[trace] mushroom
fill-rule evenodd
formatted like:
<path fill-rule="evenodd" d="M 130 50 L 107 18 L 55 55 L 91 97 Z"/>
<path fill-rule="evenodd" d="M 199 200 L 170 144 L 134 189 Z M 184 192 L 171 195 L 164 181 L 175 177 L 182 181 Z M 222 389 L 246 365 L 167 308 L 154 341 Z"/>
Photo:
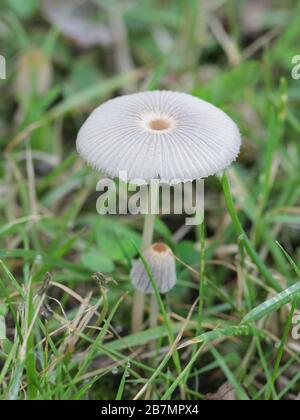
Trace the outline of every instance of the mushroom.
<path fill-rule="evenodd" d="M 166 294 L 176 285 L 176 264 L 175 257 L 171 249 L 163 243 L 156 243 L 144 251 L 144 257 L 153 276 L 153 280 L 156 282 L 158 290 L 161 294 Z M 158 312 L 158 303 L 154 294 L 154 290 L 145 265 L 141 258 L 133 262 L 133 267 L 130 274 L 133 286 L 140 295 L 136 296 L 143 296 L 146 294 L 151 294 L 150 305 L 150 314 L 149 325 L 151 329 L 157 326 Z M 137 331 L 140 326 L 135 324 L 135 318 L 133 318 L 133 331 Z M 142 322 L 143 318 L 141 317 L 138 322 Z"/>
<path fill-rule="evenodd" d="M 170 291 L 176 285 L 176 264 L 174 255 L 171 249 L 163 243 L 155 243 L 143 253 L 148 264 L 154 279 L 157 283 L 157 286 L 160 293 L 164 294 Z M 152 285 L 143 262 L 139 259 L 133 263 L 133 267 L 131 273 L 131 277 L 133 285 L 136 289 L 146 294 L 153 294 L 154 292 Z"/>
<path fill-rule="evenodd" d="M 149 183 L 154 179 L 159 179 L 163 183 L 174 184 L 207 177 L 227 168 L 238 155 L 241 143 L 241 137 L 237 126 L 224 112 L 207 102 L 187 94 L 167 91 L 152 91 L 122 96 L 110 100 L 96 109 L 91 115 L 80 130 L 77 141 L 78 151 L 85 161 L 93 167 L 112 177 L 118 177 L 121 171 L 127 173 L 126 181 L 134 184 L 142 181 Z"/>
<path fill-rule="evenodd" d="M 125 181 L 134 184 L 148 184 L 158 180 L 162 183 L 173 184 L 184 183 L 214 175 L 228 167 L 238 156 L 241 144 L 241 136 L 238 128 L 228 115 L 211 104 L 188 94 L 169 91 L 153 91 L 133 94 L 115 98 L 103 104 L 94 111 L 81 128 L 77 140 L 77 150 L 84 160 L 92 167 L 114 178 L 119 177 Z M 133 330 L 137 331 L 141 329 L 143 319 L 145 294 L 137 290 L 134 298 L 133 309 Z M 145 219 L 142 251 L 145 251 L 152 245 L 155 215 L 149 213 Z M 150 208 L 155 208 L 156 203 L 152 203 Z M 127 175 L 123 179 L 122 172 Z"/>

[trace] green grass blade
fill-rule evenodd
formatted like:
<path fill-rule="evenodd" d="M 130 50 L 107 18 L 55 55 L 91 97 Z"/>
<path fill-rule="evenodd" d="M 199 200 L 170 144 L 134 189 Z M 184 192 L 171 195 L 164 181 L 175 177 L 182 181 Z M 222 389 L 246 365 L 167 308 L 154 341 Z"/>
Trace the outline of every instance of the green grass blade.
<path fill-rule="evenodd" d="M 211 352 L 214 356 L 225 375 L 228 380 L 235 389 L 238 399 L 242 401 L 248 401 L 249 399 L 248 395 L 246 393 L 241 385 L 238 381 L 235 376 L 227 365 L 227 364 L 222 356 L 217 350 L 216 348 L 212 347 L 210 350 Z"/>
<path fill-rule="evenodd" d="M 266 338 L 265 334 L 260 330 L 254 327 L 247 325 L 240 325 L 238 326 L 234 326 L 223 328 L 216 329 L 210 332 L 205 333 L 199 336 L 187 341 L 179 346 L 179 349 L 187 347 L 191 345 L 200 344 L 205 343 L 206 344 L 213 341 L 224 338 L 228 338 L 240 336 L 261 336 Z"/>
<path fill-rule="evenodd" d="M 116 401 L 118 401 L 122 400 L 123 395 L 127 377 L 128 376 L 129 362 L 126 365 L 118 390 L 116 397 Z"/>
<path fill-rule="evenodd" d="M 239 240 L 244 246 L 246 250 L 253 262 L 272 288 L 274 288 L 277 292 L 282 291 L 282 288 L 278 281 L 274 278 L 272 274 L 268 268 L 257 253 L 248 238 L 242 226 L 240 221 L 234 204 L 229 181 L 226 171 L 223 176 L 222 184 L 225 198 L 230 215 L 237 234 L 239 235 Z"/>
<path fill-rule="evenodd" d="M 9 389 L 8 396 L 8 400 L 17 400 L 21 384 L 24 367 L 24 361 L 23 363 L 22 361 L 18 363 L 11 385 Z"/>
<path fill-rule="evenodd" d="M 277 243 L 280 248 L 291 265 L 294 270 L 296 274 L 296 275 L 300 277 L 300 269 L 295 262 L 291 257 L 280 244 L 278 241 Z"/>
<path fill-rule="evenodd" d="M 165 400 L 169 399 L 177 387 L 178 386 L 185 380 L 187 374 L 191 369 L 194 364 L 200 355 L 204 347 L 205 346 L 201 346 L 194 354 L 189 362 L 172 384 L 163 395 L 160 400 Z"/>
<path fill-rule="evenodd" d="M 275 381 L 277 380 L 281 362 L 285 351 L 286 344 L 288 340 L 291 329 L 293 317 L 296 309 L 297 304 L 297 300 L 296 298 L 293 302 L 285 328 L 276 359 L 276 360 L 272 376 L 272 380 L 270 383 L 269 387 L 267 388 L 265 400 L 269 400 L 272 392 L 272 388 L 274 388 Z"/>
<path fill-rule="evenodd" d="M 255 322 L 269 315 L 279 309 L 284 305 L 288 304 L 295 298 L 300 295 L 300 281 L 289 288 L 267 301 L 255 308 L 245 316 L 242 322 L 247 323 Z"/>

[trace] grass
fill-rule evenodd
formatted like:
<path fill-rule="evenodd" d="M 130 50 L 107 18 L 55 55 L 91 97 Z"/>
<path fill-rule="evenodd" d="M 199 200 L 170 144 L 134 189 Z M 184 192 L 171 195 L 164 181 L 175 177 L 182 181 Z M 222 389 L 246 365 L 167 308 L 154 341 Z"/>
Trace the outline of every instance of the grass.
<path fill-rule="evenodd" d="M 45 21 L 35 0 L 6 2 L 0 21 L 1 54 L 7 58 L 7 80 L 1 80 L 0 133 L 0 400 L 48 400 L 205 399 L 229 382 L 236 400 L 294 400 L 299 397 L 299 341 L 292 337 L 294 315 L 299 313 L 300 235 L 300 116 L 299 112 L 300 82 L 291 78 L 293 55 L 299 55 L 300 8 L 297 1 L 276 2 L 264 11 L 264 20 L 254 28 L 250 13 L 256 6 L 254 1 L 174 1 L 146 0 L 131 6 L 125 2 L 113 1 L 121 11 L 127 36 L 121 52 L 129 51 L 124 71 L 116 50 L 99 45 L 84 49 Z M 130 334 L 130 314 L 134 292 L 129 279 L 131 260 L 138 255 L 143 225 L 143 217 L 99 216 L 96 212 L 96 186 L 99 176 L 80 161 L 75 151 L 75 137 L 83 121 L 95 106 L 116 95 L 146 88 L 186 91 L 211 102 L 225 110 L 238 124 L 243 135 L 243 149 L 238 161 L 223 176 L 206 179 L 206 213 L 204 225 L 181 235 L 184 217 L 172 216 L 155 220 L 155 239 L 166 242 L 173 250 L 177 259 L 178 284 L 166 297 L 155 294 L 159 309 L 158 327 Z M 98 0 L 103 8 L 103 22 L 109 26 L 108 1 Z M 203 13 L 208 2 L 213 11 Z M 146 316 L 151 311 L 146 300 Z"/>

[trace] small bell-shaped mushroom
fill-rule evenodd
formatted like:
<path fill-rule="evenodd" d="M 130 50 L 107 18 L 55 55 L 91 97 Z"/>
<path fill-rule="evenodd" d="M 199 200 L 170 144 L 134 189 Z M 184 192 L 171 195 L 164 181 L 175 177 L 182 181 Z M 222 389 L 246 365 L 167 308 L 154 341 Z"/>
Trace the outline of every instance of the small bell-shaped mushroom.
<path fill-rule="evenodd" d="M 176 264 L 174 255 L 171 249 L 166 245 L 162 243 L 155 243 L 143 253 L 144 255 L 160 293 L 164 294 L 170 291 L 176 285 Z M 138 290 L 146 294 L 152 294 L 154 291 L 143 261 L 140 259 L 133 263 L 133 267 L 131 273 L 131 279 L 134 287 Z"/>

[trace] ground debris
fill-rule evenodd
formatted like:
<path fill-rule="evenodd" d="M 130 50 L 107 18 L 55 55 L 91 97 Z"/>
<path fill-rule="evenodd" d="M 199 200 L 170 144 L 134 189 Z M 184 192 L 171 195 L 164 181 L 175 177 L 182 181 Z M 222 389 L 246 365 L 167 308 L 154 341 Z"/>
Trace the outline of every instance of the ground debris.
<path fill-rule="evenodd" d="M 227 383 L 224 383 L 215 394 L 207 394 L 204 399 L 206 400 L 217 401 L 215 400 L 233 401 L 237 400 L 236 396 L 236 392 L 234 388 L 231 384 Z"/>

